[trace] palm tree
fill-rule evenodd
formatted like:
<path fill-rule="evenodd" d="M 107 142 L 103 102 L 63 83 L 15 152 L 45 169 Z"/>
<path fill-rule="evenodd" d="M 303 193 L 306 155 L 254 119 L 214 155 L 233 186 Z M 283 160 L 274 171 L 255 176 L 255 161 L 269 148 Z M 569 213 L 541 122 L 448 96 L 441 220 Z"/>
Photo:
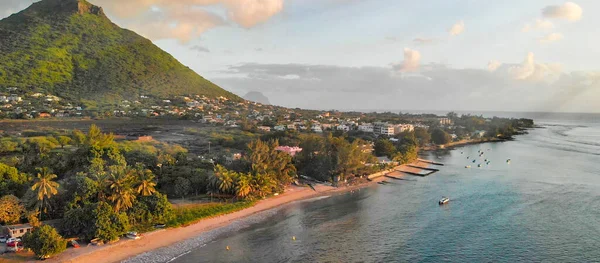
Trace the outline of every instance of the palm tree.
<path fill-rule="evenodd" d="M 155 193 L 156 191 L 155 186 L 156 186 L 154 174 L 148 169 L 142 170 L 141 168 L 137 168 L 139 169 L 136 169 L 137 173 L 137 185 L 136 189 L 137 193 L 142 195 L 143 196 L 149 196 Z"/>
<path fill-rule="evenodd" d="M 112 201 L 115 211 L 125 210 L 133 206 L 133 202 L 136 198 L 132 184 L 132 170 L 125 167 L 120 166 L 116 167 L 114 166 L 109 168 L 111 170 L 110 175 L 108 179 L 109 193 L 109 200 Z"/>
<path fill-rule="evenodd" d="M 251 179 L 252 179 L 250 174 L 241 174 L 238 179 L 237 181 L 236 190 L 236 196 L 241 198 L 245 198 L 251 194 L 252 192 Z"/>
<path fill-rule="evenodd" d="M 50 198 L 55 195 L 58 194 L 58 190 L 59 184 L 53 180 L 57 178 L 56 174 L 51 173 L 50 169 L 46 167 L 41 168 L 37 168 L 38 173 L 35 179 L 35 182 L 30 189 L 37 192 L 37 200 L 41 202 L 40 211 L 43 207 L 45 213 L 47 212 L 44 206 L 45 200 Z"/>
<path fill-rule="evenodd" d="M 219 190 L 223 193 L 231 193 L 231 192 L 234 187 L 234 179 L 230 172 L 224 172 L 226 173 L 222 173 L 219 177 Z"/>

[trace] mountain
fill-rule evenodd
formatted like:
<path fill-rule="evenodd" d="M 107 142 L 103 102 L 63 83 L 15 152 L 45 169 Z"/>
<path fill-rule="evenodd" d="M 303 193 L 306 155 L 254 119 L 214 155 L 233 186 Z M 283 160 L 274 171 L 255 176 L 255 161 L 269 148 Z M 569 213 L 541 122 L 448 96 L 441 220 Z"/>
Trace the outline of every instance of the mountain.
<path fill-rule="evenodd" d="M 269 99 L 264 95 L 260 92 L 253 91 L 249 91 L 243 98 L 246 100 L 247 100 L 255 102 L 267 105 L 270 105 Z"/>
<path fill-rule="evenodd" d="M 235 95 L 222 89 L 199 75 L 156 46 L 150 41 L 129 30 L 123 29 L 111 22 L 104 13 L 101 7 L 95 6 L 84 0 L 43 0 L 33 4 L 26 9 L 0 21 L 0 88 L 17 87 L 27 92 L 44 92 L 64 98 L 75 100 L 91 100 L 110 103 L 124 99 L 133 99 L 142 95 L 161 97 L 177 95 L 205 95 L 209 97 L 223 96 L 232 99 L 240 99 Z"/>

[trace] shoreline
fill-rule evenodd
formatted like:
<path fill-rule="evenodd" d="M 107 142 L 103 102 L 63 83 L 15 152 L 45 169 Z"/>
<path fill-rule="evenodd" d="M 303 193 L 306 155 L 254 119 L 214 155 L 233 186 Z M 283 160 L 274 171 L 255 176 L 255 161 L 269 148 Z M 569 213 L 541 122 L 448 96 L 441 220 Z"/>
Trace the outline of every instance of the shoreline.
<path fill-rule="evenodd" d="M 356 185 L 339 188 L 323 185 L 316 185 L 316 192 L 307 187 L 291 187 L 283 194 L 258 201 L 254 206 L 236 212 L 209 218 L 203 219 L 193 224 L 183 227 L 158 230 L 144 234 L 140 240 L 122 240 L 112 244 L 105 245 L 100 247 L 90 246 L 77 249 L 69 249 L 56 257 L 46 260 L 46 262 L 67 262 L 71 263 L 88 262 L 115 262 L 130 261 L 140 256 L 144 260 L 135 260 L 135 262 L 164 262 L 173 259 L 157 258 L 155 254 L 150 257 L 143 257 L 147 254 L 174 246 L 186 247 L 193 243 L 193 247 L 198 247 L 218 234 L 240 229 L 245 225 L 243 221 L 247 219 L 254 221 L 264 218 L 263 214 L 273 213 L 282 208 L 295 202 L 308 201 L 315 198 L 348 192 L 355 190 L 372 186 L 388 178 L 380 176 L 370 181 Z M 149 261 L 153 259 L 159 261 Z"/>

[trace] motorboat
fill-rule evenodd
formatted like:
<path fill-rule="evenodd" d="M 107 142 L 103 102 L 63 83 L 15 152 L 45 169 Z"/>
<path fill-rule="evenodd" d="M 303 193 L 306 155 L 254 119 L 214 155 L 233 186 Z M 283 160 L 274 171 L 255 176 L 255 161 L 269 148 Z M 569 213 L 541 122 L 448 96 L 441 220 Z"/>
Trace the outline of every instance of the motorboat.
<path fill-rule="evenodd" d="M 472 166 L 469 165 L 465 166 L 465 168 L 472 168 L 470 167 Z"/>
<path fill-rule="evenodd" d="M 443 197 L 443 198 L 439 200 L 439 205 L 443 205 L 448 203 L 450 200 L 449 198 L 445 197 Z"/>

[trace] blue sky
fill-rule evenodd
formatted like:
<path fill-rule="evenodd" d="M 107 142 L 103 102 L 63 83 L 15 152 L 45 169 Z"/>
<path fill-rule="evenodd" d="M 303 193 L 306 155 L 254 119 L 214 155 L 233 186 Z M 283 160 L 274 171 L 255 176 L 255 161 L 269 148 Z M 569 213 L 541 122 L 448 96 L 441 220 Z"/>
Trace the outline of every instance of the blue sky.
<path fill-rule="evenodd" d="M 511 0 L 495 1 L 473 0 L 242 0 L 131 0 L 126 3 L 116 0 L 90 0 L 95 4 L 103 6 L 107 14 L 118 24 L 142 34 L 195 71 L 225 88 L 243 96 L 247 91 L 261 91 L 275 104 L 312 108 L 371 109 L 375 108 L 433 110 L 537 110 L 598 112 L 600 108 L 595 102 L 600 98 L 600 36 L 595 33 L 600 21 L 600 0 L 577 0 L 573 2 L 549 0 Z M 0 6 L 9 12 L 27 7 L 27 1 L 3 0 Z M 455 24 L 459 27 L 454 36 L 449 31 Z"/>

